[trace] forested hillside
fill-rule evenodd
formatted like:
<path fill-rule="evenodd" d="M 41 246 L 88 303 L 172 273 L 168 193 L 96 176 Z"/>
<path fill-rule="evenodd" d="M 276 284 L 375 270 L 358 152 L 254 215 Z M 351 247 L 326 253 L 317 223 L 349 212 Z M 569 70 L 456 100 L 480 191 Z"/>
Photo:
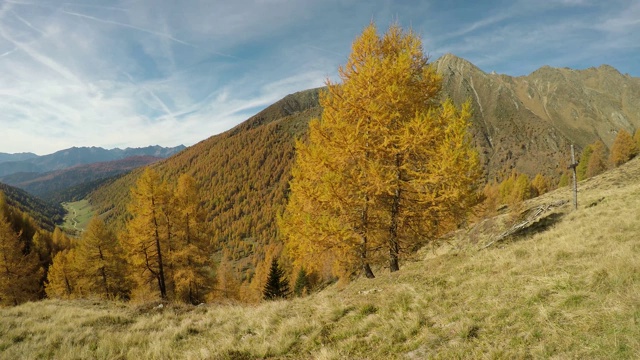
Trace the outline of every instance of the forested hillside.
<path fill-rule="evenodd" d="M 61 222 L 64 216 L 65 212 L 61 205 L 49 203 L 31 195 L 25 191 L 2 183 L 0 183 L 0 192 L 4 193 L 7 203 L 11 206 L 25 213 L 29 214 L 32 218 L 36 220 L 39 226 L 50 231 L 54 230 L 55 225 Z"/>
<path fill-rule="evenodd" d="M 619 130 L 626 129 L 631 133 L 640 126 L 640 112 L 633 100 L 640 97 L 640 80 L 624 75 L 607 66 L 585 70 L 556 69 L 545 67 L 527 76 L 517 78 L 484 72 L 466 61 L 449 54 L 432 63 L 443 78 L 442 97 L 450 96 L 458 106 L 469 99 L 472 108 L 471 131 L 483 165 L 485 182 L 522 179 L 526 183 L 541 173 L 540 187 L 548 190 L 566 179 L 570 144 L 575 143 L 578 154 L 590 144 L 601 138 L 608 148 Z M 173 157 L 152 166 L 165 178 L 174 180 L 184 172 L 196 178 L 210 225 L 212 241 L 218 246 L 217 258 L 223 269 L 230 269 L 236 279 L 248 286 L 257 266 L 264 262 L 266 253 L 280 248 L 275 221 L 285 202 L 294 150 L 293 139 L 305 137 L 309 120 L 321 114 L 317 89 L 290 95 L 229 131 L 203 141 Z M 89 195 L 92 204 L 116 229 L 123 227 L 130 190 L 141 171 L 135 171 L 111 182 Z M 520 199 L 532 196 L 528 190 Z"/>
<path fill-rule="evenodd" d="M 175 156 L 151 166 L 166 179 L 176 179 L 181 174 L 190 174 L 198 184 L 202 201 L 213 242 L 217 251 L 217 259 L 230 263 L 232 275 L 240 282 L 250 279 L 254 268 L 264 260 L 264 253 L 271 244 L 280 245 L 276 241 L 276 216 L 284 207 L 294 152 L 294 139 L 304 135 L 307 128 L 308 119 L 319 116 L 320 110 L 317 105 L 318 89 L 314 89 L 292 95 L 271 106 L 232 130 L 199 143 Z M 130 190 L 142 170 L 135 170 L 90 194 L 90 201 L 97 211 L 116 228 L 122 228 Z"/>

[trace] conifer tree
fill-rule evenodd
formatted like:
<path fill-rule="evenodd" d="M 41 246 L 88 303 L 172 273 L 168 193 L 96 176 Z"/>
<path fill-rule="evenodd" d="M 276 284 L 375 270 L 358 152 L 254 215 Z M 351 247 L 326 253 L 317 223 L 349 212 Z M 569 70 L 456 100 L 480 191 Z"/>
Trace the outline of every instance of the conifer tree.
<path fill-rule="evenodd" d="M 307 273 L 304 268 L 300 268 L 294 286 L 294 294 L 299 297 L 309 292 L 311 284 Z"/>
<path fill-rule="evenodd" d="M 591 155 L 593 153 L 593 149 L 591 145 L 587 145 L 583 150 L 580 157 L 576 170 L 577 180 L 579 181 L 583 180 L 587 178 L 587 170 Z"/>
<path fill-rule="evenodd" d="M 17 305 L 26 301 L 32 300 L 36 300 L 40 291 L 40 279 L 43 273 L 42 269 L 39 265 L 38 257 L 36 251 L 28 251 L 26 246 L 20 239 L 20 234 L 15 233 L 10 224 L 3 214 L 0 214 L 0 304 L 9 305 Z"/>
<path fill-rule="evenodd" d="M 166 184 L 162 182 L 159 176 L 154 170 L 147 168 L 140 177 L 131 192 L 131 202 L 128 208 L 132 218 L 126 223 L 126 231 L 122 243 L 131 266 L 132 275 L 138 285 L 138 291 L 149 292 L 157 292 L 162 299 L 169 298 L 168 287 L 169 283 L 166 272 L 169 259 L 169 237 L 168 224 L 163 212 L 169 201 L 169 195 Z"/>
<path fill-rule="evenodd" d="M 69 249 L 58 252 L 53 258 L 52 263 L 48 270 L 47 277 L 47 281 L 45 284 L 45 290 L 48 298 L 57 298 L 66 299 L 77 298 L 86 295 L 82 291 L 82 287 L 78 286 L 80 275 L 75 263 L 75 249 Z"/>
<path fill-rule="evenodd" d="M 590 145 L 589 145 L 592 150 L 587 166 L 586 174 L 586 178 L 592 177 L 602 173 L 607 170 L 607 149 L 602 141 L 599 140 Z"/>
<path fill-rule="evenodd" d="M 420 38 L 412 32 L 405 33 L 397 26 L 392 26 L 383 37 L 378 37 L 375 26 L 371 24 L 354 43 L 347 64 L 339 69 L 342 84 L 327 83 L 327 92 L 321 96 L 322 118 L 311 122 L 308 143 L 296 143 L 297 159 L 292 171 L 291 196 L 279 226 L 287 241 L 287 249 L 298 264 L 317 268 L 319 256 L 323 256 L 347 271 L 360 267 L 367 277 L 373 277 L 369 261 L 379 262 L 380 249 L 386 249 L 390 271 L 398 270 L 401 250 L 418 242 L 428 240 L 453 227 L 465 216 L 473 200 L 479 171 L 478 160 L 467 133 L 469 105 L 460 110 L 449 101 L 439 104 L 440 78 L 424 56 Z"/>
<path fill-rule="evenodd" d="M 273 257 L 271 264 L 270 271 L 264 288 L 263 295 L 265 300 L 271 300 L 288 297 L 290 291 L 289 288 L 289 283 L 285 276 L 284 271 L 279 267 L 277 259 Z"/>
<path fill-rule="evenodd" d="M 176 246 L 171 260 L 175 268 L 174 278 L 177 296 L 186 302 L 193 304 L 199 304 L 205 300 L 205 295 L 211 290 L 213 283 L 209 258 L 209 242 L 205 235 L 205 216 L 200 204 L 196 182 L 191 176 L 185 174 L 179 178 L 175 195 L 175 233 L 174 238 Z"/>
<path fill-rule="evenodd" d="M 548 178 L 543 175 L 542 174 L 538 173 L 531 182 L 531 189 L 533 192 L 532 196 L 535 197 L 535 196 L 539 196 L 545 193 L 547 193 L 550 189 L 550 182 Z"/>
<path fill-rule="evenodd" d="M 634 140 L 629 132 L 623 129 L 621 129 L 618 133 L 613 143 L 611 148 L 611 152 L 609 160 L 613 167 L 617 167 L 625 163 L 636 156 L 638 153 L 638 149 Z"/>
<path fill-rule="evenodd" d="M 89 223 L 75 250 L 75 266 L 79 273 L 79 285 L 85 290 L 82 292 L 93 294 L 107 299 L 122 298 L 128 298 L 130 287 L 126 276 L 127 272 L 123 251 L 116 237 L 98 217 L 93 217 Z"/>

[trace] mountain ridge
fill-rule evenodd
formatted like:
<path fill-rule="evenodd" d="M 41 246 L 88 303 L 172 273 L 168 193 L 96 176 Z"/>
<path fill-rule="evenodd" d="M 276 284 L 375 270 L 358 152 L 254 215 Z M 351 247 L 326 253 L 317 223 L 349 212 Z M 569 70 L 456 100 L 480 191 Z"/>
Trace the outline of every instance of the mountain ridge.
<path fill-rule="evenodd" d="M 181 145 L 174 147 L 161 147 L 156 145 L 139 148 L 130 148 L 122 149 L 116 148 L 108 150 L 100 147 L 74 147 L 58 151 L 47 155 L 31 157 L 20 161 L 10 161 L 0 162 L 0 177 L 2 177 L 20 172 L 31 172 L 40 173 L 50 171 L 60 170 L 74 166 L 99 162 L 103 162 L 122 159 L 133 156 L 152 156 L 165 158 L 177 153 L 185 149 L 185 145 Z"/>
<path fill-rule="evenodd" d="M 41 173 L 35 172 L 22 172 L 0 177 L 0 181 L 9 185 L 25 190 L 31 194 L 42 198 L 48 200 L 59 197 L 57 194 L 65 191 L 66 189 L 86 183 L 116 176 L 139 167 L 148 165 L 161 160 L 163 158 L 146 155 L 134 155 L 121 159 L 104 162 L 77 165 L 59 170 L 50 171 Z M 64 199 L 61 201 L 69 201 L 72 199 Z"/>

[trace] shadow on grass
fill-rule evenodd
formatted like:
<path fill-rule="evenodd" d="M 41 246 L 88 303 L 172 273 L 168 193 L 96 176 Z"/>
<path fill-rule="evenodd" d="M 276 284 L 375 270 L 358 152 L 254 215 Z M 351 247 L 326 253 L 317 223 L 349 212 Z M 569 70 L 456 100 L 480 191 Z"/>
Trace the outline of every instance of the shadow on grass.
<path fill-rule="evenodd" d="M 520 229 L 509 236 L 511 240 L 516 240 L 531 236 L 540 233 L 544 232 L 548 230 L 556 224 L 559 223 L 566 214 L 557 212 L 554 212 L 542 217 L 528 226 Z"/>

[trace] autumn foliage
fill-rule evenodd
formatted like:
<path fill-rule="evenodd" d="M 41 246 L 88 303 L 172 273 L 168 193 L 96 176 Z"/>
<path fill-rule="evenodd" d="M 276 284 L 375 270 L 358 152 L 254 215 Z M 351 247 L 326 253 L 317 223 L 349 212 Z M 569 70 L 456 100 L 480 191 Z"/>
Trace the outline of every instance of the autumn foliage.
<path fill-rule="evenodd" d="M 379 36 L 373 23 L 354 41 L 348 63 L 339 69 L 341 83 L 327 82 L 327 91 L 319 98 L 324 110 L 321 118 L 311 121 L 308 142 L 300 141 L 296 144 L 297 158 L 292 172 L 291 193 L 286 210 L 280 221 L 280 228 L 286 240 L 286 246 L 296 265 L 320 272 L 327 262 L 332 264 L 334 273 L 345 276 L 360 272 L 369 277 L 374 277 L 370 264 L 381 264 L 385 258 L 391 271 L 399 270 L 399 259 L 402 252 L 456 227 L 473 203 L 478 172 L 478 160 L 467 135 L 468 105 L 458 110 L 451 101 L 439 102 L 440 78 L 427 63 L 419 37 L 412 32 L 405 33 L 397 26 L 392 26 L 384 36 Z"/>
<path fill-rule="evenodd" d="M 131 268 L 131 277 L 135 283 L 133 296 L 144 298 L 148 296 L 171 300 L 176 299 L 195 304 L 204 301 L 204 297 L 212 285 L 212 276 L 208 252 L 209 241 L 205 234 L 203 227 L 204 218 L 201 210 L 195 181 L 187 175 L 180 177 L 175 192 L 154 170 L 147 168 L 130 192 L 132 200 L 129 207 L 131 217 L 122 236 L 122 244 Z"/>
<path fill-rule="evenodd" d="M 617 167 L 625 163 L 636 156 L 638 153 L 638 148 L 636 142 L 628 131 L 621 129 L 618 133 L 612 145 L 611 150 L 609 161 L 613 167 Z"/>

